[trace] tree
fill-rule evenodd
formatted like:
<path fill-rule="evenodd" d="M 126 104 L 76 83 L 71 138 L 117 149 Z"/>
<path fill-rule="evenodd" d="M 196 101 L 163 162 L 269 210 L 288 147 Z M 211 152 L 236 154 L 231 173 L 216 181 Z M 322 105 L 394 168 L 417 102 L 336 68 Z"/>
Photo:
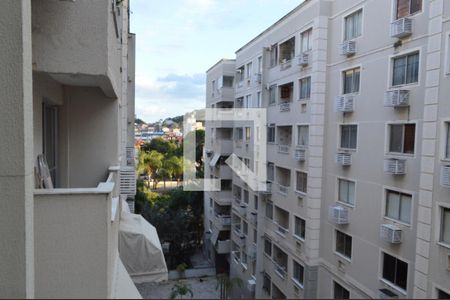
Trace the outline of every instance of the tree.
<path fill-rule="evenodd" d="M 193 296 L 193 293 L 190 286 L 182 282 L 177 282 L 172 288 L 170 296 L 170 299 L 174 299 L 178 297 L 179 295 L 180 299 L 183 299 L 183 296 L 190 294 L 192 300 Z"/>
<path fill-rule="evenodd" d="M 176 156 L 172 156 L 164 160 L 164 168 L 168 170 L 169 176 L 170 178 L 175 177 L 177 178 L 177 186 L 180 179 L 183 174 L 183 167 L 182 158 Z"/>
<path fill-rule="evenodd" d="M 156 151 L 152 151 L 149 153 L 142 151 L 139 154 L 139 159 L 137 168 L 139 173 L 145 172 L 148 176 L 148 185 L 150 188 L 150 180 L 152 177 L 155 179 L 158 171 L 162 166 L 164 156 L 160 153 Z M 157 183 L 155 180 L 155 188 Z"/>
<path fill-rule="evenodd" d="M 217 280 L 216 290 L 220 290 L 220 299 L 228 299 L 229 294 L 235 286 L 241 288 L 243 283 L 242 284 L 242 279 L 238 278 L 239 277 L 229 278 L 229 276 L 225 273 L 220 273 L 222 274 L 218 274 L 216 278 Z"/>
<path fill-rule="evenodd" d="M 149 143 L 145 143 L 142 147 L 142 149 L 146 152 L 156 151 L 164 155 L 168 154 L 170 152 L 175 150 L 176 149 L 176 145 L 172 142 L 171 141 L 167 141 L 161 138 L 153 138 Z"/>

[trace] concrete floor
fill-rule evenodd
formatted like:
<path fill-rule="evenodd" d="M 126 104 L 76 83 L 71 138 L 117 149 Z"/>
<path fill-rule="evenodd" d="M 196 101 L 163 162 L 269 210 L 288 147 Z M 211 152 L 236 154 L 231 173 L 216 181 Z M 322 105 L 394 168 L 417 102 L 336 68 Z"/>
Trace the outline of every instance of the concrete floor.
<path fill-rule="evenodd" d="M 219 294 L 216 288 L 216 277 L 206 277 L 202 278 L 195 278 L 180 280 L 189 285 L 193 293 L 193 299 L 219 299 Z M 136 284 L 137 288 L 144 299 L 170 299 L 171 290 L 174 284 L 179 281 L 174 280 L 160 283 L 148 283 Z M 186 295 L 183 299 L 190 299 L 190 295 Z"/>

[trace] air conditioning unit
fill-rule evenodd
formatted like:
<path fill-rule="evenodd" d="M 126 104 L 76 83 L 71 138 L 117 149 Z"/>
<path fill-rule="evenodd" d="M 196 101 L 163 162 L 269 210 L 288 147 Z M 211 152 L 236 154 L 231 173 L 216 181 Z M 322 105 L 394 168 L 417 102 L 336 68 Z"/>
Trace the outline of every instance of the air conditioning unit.
<path fill-rule="evenodd" d="M 302 162 L 306 160 L 306 150 L 304 149 L 295 149 L 294 156 L 295 160 Z"/>
<path fill-rule="evenodd" d="M 255 292 L 256 286 L 256 280 L 254 279 L 249 279 L 247 282 L 247 287 L 248 291 L 252 293 Z"/>
<path fill-rule="evenodd" d="M 309 63 L 309 53 L 301 53 L 298 58 L 297 63 L 300 66 L 304 67 L 308 65 Z"/>
<path fill-rule="evenodd" d="M 403 38 L 411 35 L 413 31 L 412 28 L 412 19 L 406 18 L 401 18 L 391 23 L 391 37 L 396 38 Z"/>
<path fill-rule="evenodd" d="M 354 55 L 356 52 L 356 42 L 354 41 L 346 41 L 341 44 L 341 55 L 347 56 L 348 57 Z"/>
<path fill-rule="evenodd" d="M 396 226 L 391 224 L 382 224 L 380 228 L 380 238 L 384 241 L 395 244 L 403 242 L 402 241 L 402 230 Z"/>
<path fill-rule="evenodd" d="M 398 299 L 398 295 L 394 293 L 387 289 L 380 289 L 378 294 L 378 298 L 381 299 Z"/>
<path fill-rule="evenodd" d="M 336 163 L 337 163 L 343 166 L 350 166 L 352 163 L 351 153 L 337 153 L 336 156 Z"/>
<path fill-rule="evenodd" d="M 254 79 L 255 83 L 260 84 L 261 84 L 262 80 L 262 74 L 260 73 L 256 73 L 254 77 Z"/>
<path fill-rule="evenodd" d="M 354 108 L 354 96 L 352 95 L 343 95 L 341 96 L 337 96 L 335 99 L 335 108 L 336 112 L 353 112 Z"/>
<path fill-rule="evenodd" d="M 265 191 L 261 191 L 262 195 L 263 194 L 269 195 L 272 194 L 272 184 L 271 182 L 267 182 L 266 185 L 266 189 Z"/>
<path fill-rule="evenodd" d="M 450 166 L 442 166 L 441 169 L 441 185 L 445 187 L 450 187 Z"/>
<path fill-rule="evenodd" d="M 134 167 L 130 167 L 126 166 L 128 167 L 121 167 L 120 172 L 120 193 L 121 195 L 125 195 L 133 199 L 136 193 L 136 178 L 135 169 Z"/>
<path fill-rule="evenodd" d="M 385 173 L 393 175 L 401 175 L 406 174 L 406 160 L 402 159 L 398 159 L 390 158 L 391 159 L 386 159 L 384 162 L 384 169 Z"/>
<path fill-rule="evenodd" d="M 348 224 L 349 223 L 348 216 L 348 210 L 344 207 L 338 205 L 334 205 L 329 207 L 329 220 L 335 224 L 340 225 Z"/>
<path fill-rule="evenodd" d="M 410 94 L 409 90 L 391 90 L 393 91 L 388 91 L 385 93 L 384 104 L 385 107 L 405 107 L 409 106 L 409 94 Z"/>

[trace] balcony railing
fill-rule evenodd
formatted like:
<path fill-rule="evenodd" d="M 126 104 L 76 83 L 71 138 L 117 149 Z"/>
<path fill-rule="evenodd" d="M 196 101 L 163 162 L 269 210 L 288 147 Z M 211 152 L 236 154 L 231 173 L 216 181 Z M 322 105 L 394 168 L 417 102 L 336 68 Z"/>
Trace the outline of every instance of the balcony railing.
<path fill-rule="evenodd" d="M 281 225 L 276 221 L 274 221 L 274 223 L 277 229 L 277 233 L 281 234 L 282 236 L 286 236 L 289 232 L 289 230 L 283 226 Z"/>
<path fill-rule="evenodd" d="M 220 224 L 222 226 L 230 226 L 231 224 L 231 216 L 229 215 L 220 215 L 216 214 L 216 219 L 219 225 Z"/>
<path fill-rule="evenodd" d="M 287 273 L 287 269 L 286 267 L 279 264 L 275 261 L 273 261 L 275 271 L 277 275 L 279 275 L 282 279 L 286 279 Z"/>

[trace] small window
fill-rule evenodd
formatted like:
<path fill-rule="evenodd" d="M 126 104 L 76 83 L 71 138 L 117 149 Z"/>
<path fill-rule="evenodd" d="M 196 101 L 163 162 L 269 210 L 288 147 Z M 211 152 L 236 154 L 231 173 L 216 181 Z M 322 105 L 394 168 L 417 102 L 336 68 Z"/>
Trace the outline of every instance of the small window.
<path fill-rule="evenodd" d="M 362 9 L 358 11 L 354 13 L 353 13 L 345 18 L 345 27 L 344 40 L 350 40 L 355 38 L 361 36 L 362 32 Z"/>
<path fill-rule="evenodd" d="M 297 146 L 306 147 L 308 146 L 309 132 L 309 126 L 307 125 L 300 125 L 296 127 L 298 128 L 297 132 L 298 134 L 297 141 Z"/>
<path fill-rule="evenodd" d="M 306 99 L 310 99 L 311 91 L 311 77 L 305 77 L 307 78 L 300 79 L 299 83 L 300 85 L 300 92 L 299 99 L 302 100 Z"/>
<path fill-rule="evenodd" d="M 274 105 L 276 102 L 276 95 L 277 87 L 276 85 L 272 85 L 271 87 L 270 85 L 269 92 L 269 105 Z"/>
<path fill-rule="evenodd" d="M 267 129 L 267 142 L 270 143 L 274 143 L 275 141 L 275 126 L 274 124 L 270 124 Z"/>
<path fill-rule="evenodd" d="M 253 242 L 256 246 L 257 242 L 257 231 L 255 228 L 253 231 Z"/>
<path fill-rule="evenodd" d="M 334 299 L 350 299 L 350 292 L 342 286 L 336 282 L 334 282 Z"/>
<path fill-rule="evenodd" d="M 243 137 L 243 128 L 236 128 L 236 132 L 235 130 L 236 136 L 236 140 L 238 140 L 242 141 Z"/>
<path fill-rule="evenodd" d="M 261 92 L 257 92 L 256 105 L 257 108 L 261 108 L 262 107 L 261 98 Z"/>
<path fill-rule="evenodd" d="M 243 221 L 243 234 L 246 236 L 248 236 L 248 223 L 245 221 Z"/>
<path fill-rule="evenodd" d="M 208 199 L 210 200 L 210 206 L 212 209 L 213 205 L 213 199 L 212 198 Z"/>
<path fill-rule="evenodd" d="M 357 145 L 357 125 L 341 125 L 341 133 L 340 148 L 347 149 L 356 149 Z"/>
<path fill-rule="evenodd" d="M 258 196 L 255 195 L 254 198 L 254 208 L 257 212 L 258 208 L 258 203 L 259 205 L 258 201 L 259 202 Z"/>
<path fill-rule="evenodd" d="M 251 78 L 252 74 L 252 64 L 251 62 L 247 64 L 246 67 L 246 78 Z"/>
<path fill-rule="evenodd" d="M 277 65 L 278 61 L 278 44 L 273 44 L 270 50 L 270 67 L 273 67 Z"/>
<path fill-rule="evenodd" d="M 352 254 L 352 237 L 342 232 L 338 231 L 336 231 L 336 252 L 350 259 Z"/>
<path fill-rule="evenodd" d="M 312 28 L 308 30 L 307 30 L 302 33 L 301 34 L 301 53 L 307 52 L 312 50 Z"/>
<path fill-rule="evenodd" d="M 348 70 L 347 70 L 343 72 L 343 93 L 345 94 L 358 93 L 360 88 L 360 67 Z"/>
<path fill-rule="evenodd" d="M 392 219 L 398 220 L 410 225 L 411 219 L 412 195 L 406 194 L 399 192 L 388 190 L 386 194 L 386 209 L 385 216 Z"/>
<path fill-rule="evenodd" d="M 269 162 L 267 165 L 267 177 L 268 181 L 274 182 L 275 168 L 274 164 Z"/>
<path fill-rule="evenodd" d="M 296 191 L 303 193 L 307 193 L 307 173 L 297 171 L 296 174 Z"/>
<path fill-rule="evenodd" d="M 446 244 L 450 245 L 450 209 L 448 208 L 442 208 L 441 222 L 440 239 L 441 242 Z"/>
<path fill-rule="evenodd" d="M 410 15 L 414 14 L 422 10 L 422 0 L 397 0 L 396 10 L 396 15 L 397 19 L 409 16 Z"/>
<path fill-rule="evenodd" d="M 250 141 L 251 137 L 251 129 L 250 127 L 246 127 L 245 130 L 245 135 L 246 141 Z"/>
<path fill-rule="evenodd" d="M 450 159 L 450 122 L 446 122 L 445 124 L 446 132 L 446 136 L 445 153 L 445 157 L 446 159 Z"/>
<path fill-rule="evenodd" d="M 216 82 L 214 79 L 212 82 L 212 88 L 211 86 L 212 90 L 212 95 L 214 96 L 216 89 Z"/>
<path fill-rule="evenodd" d="M 294 235 L 298 237 L 303 240 L 305 239 L 306 224 L 305 220 L 295 216 L 294 233 Z"/>
<path fill-rule="evenodd" d="M 271 202 L 267 202 L 266 205 L 265 209 L 266 217 L 271 220 L 273 219 L 273 204 Z"/>
<path fill-rule="evenodd" d="M 263 281 L 263 285 L 262 289 L 269 295 L 271 295 L 271 279 L 269 275 L 265 273 L 264 272 Z"/>
<path fill-rule="evenodd" d="M 404 55 L 393 59 L 393 72 L 392 85 L 395 86 L 407 84 L 417 83 L 419 76 L 419 52 L 415 52 L 415 53 Z"/>
<path fill-rule="evenodd" d="M 251 108 L 252 106 L 252 95 L 247 95 L 245 98 L 244 108 Z"/>
<path fill-rule="evenodd" d="M 383 253 L 383 268 L 382 277 L 386 280 L 399 287 L 406 291 L 407 287 L 408 264 L 388 254 Z"/>
<path fill-rule="evenodd" d="M 303 287 L 304 281 L 304 267 L 300 264 L 293 260 L 293 278 L 297 283 Z"/>
<path fill-rule="evenodd" d="M 270 258 L 272 255 L 272 242 L 270 240 L 266 239 L 265 238 L 264 247 L 264 253 L 267 254 Z"/>
<path fill-rule="evenodd" d="M 338 179 L 338 201 L 344 203 L 351 205 L 354 205 L 355 191 L 355 184 L 354 182 L 342 179 Z"/>
<path fill-rule="evenodd" d="M 390 129 L 390 137 L 389 152 L 409 154 L 414 154 L 415 142 L 415 124 L 393 124 L 389 125 Z"/>
<path fill-rule="evenodd" d="M 248 190 L 244 190 L 243 196 L 244 194 L 244 200 L 243 198 L 244 203 L 248 204 L 249 202 L 249 192 Z"/>
<path fill-rule="evenodd" d="M 223 76 L 223 87 L 233 87 L 233 85 L 234 77 L 232 76 Z"/>

